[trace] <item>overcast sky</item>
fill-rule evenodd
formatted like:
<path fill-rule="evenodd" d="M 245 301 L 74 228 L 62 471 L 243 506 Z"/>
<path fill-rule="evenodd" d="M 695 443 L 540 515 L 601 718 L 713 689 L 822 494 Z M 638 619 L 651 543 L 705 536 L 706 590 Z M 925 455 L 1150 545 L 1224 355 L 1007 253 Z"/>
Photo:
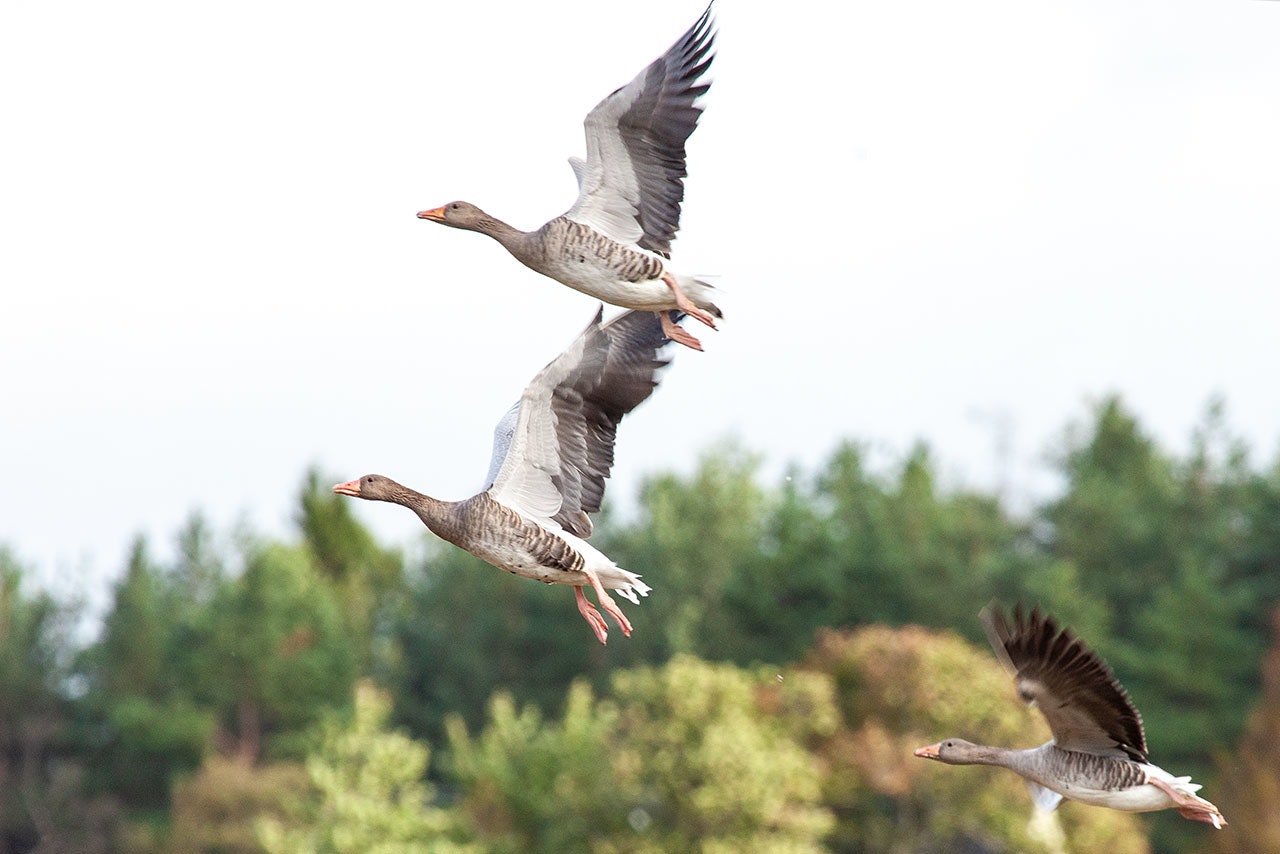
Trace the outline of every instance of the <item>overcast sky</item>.
<path fill-rule="evenodd" d="M 461 197 L 524 229 L 567 210 L 577 191 L 566 157 L 583 152 L 582 116 L 669 46 L 702 12 L 700 0 L 521 2 L 12 2 L 0 9 L 0 540 L 60 588 L 97 590 L 120 570 L 130 537 L 144 531 L 163 553 L 188 513 L 202 508 L 220 529 L 242 518 L 266 534 L 287 534 L 303 470 L 314 462 L 340 480 L 378 471 L 442 498 L 463 498 L 483 485 L 493 426 L 533 374 L 569 343 L 596 311 L 591 299 L 529 272 L 488 239 L 415 219 L 415 212 Z M 1280 1 L 789 3 L 724 0 L 709 108 L 690 143 L 686 204 L 673 259 L 678 270 L 719 275 L 723 331 L 696 330 L 708 351 L 679 353 L 659 393 L 622 426 L 612 497 L 630 499 L 645 473 L 692 470 L 699 455 L 734 435 L 778 471 L 791 460 L 813 468 L 844 438 L 866 439 L 891 459 L 920 437 L 933 445 L 951 484 L 1042 489 L 1045 450 L 1102 395 L 1118 391 L 1162 442 L 1181 449 L 1212 395 L 1226 399 L 1229 422 L 1269 462 L 1280 445 Z M 417 539 L 421 523 L 403 509 L 362 504 L 360 515 L 393 542 Z M 1012 444 L 1004 464 L 995 448 L 1002 429 Z"/>

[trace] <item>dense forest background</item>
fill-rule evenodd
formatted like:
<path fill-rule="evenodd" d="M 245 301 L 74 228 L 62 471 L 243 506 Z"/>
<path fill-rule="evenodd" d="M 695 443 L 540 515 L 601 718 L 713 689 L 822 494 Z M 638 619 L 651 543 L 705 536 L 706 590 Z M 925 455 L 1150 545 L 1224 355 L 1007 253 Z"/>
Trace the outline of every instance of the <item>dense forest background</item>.
<path fill-rule="evenodd" d="M 866 446 L 849 441 L 816 468 L 762 483 L 760 457 L 739 446 L 709 451 L 694 471 L 656 473 L 644 482 L 631 518 L 602 518 L 595 539 L 621 565 L 645 576 L 655 593 L 628 611 L 636 633 L 598 645 L 565 590 L 513 578 L 437 541 L 413 558 L 378 542 L 328 486 L 340 478 L 308 472 L 299 494 L 295 541 L 213 530 L 196 514 L 176 535 L 175 559 L 158 561 L 146 540 L 137 539 L 96 638 L 84 639 L 79 604 L 30 587 L 18 542 L 0 548 L 0 852 L 747 851 L 921 852 L 930 851 L 1280 852 L 1280 459 L 1257 463 L 1212 406 L 1183 454 L 1159 446 L 1119 399 L 1104 400 L 1063 437 L 1050 462 L 1063 486 L 1053 499 L 1018 513 L 1000 495 L 945 485 L 928 447 L 916 447 L 890 467 L 871 466 Z M 1195 777 L 1232 823 L 1220 833 L 1168 813 L 1134 817 L 1066 802 L 1054 815 L 1037 814 L 1016 777 L 994 769 L 950 768 L 911 757 L 912 748 L 952 735 L 1027 747 L 1048 737 L 1038 715 L 1022 707 L 983 639 L 976 613 L 991 599 L 1039 604 L 1073 627 L 1110 662 L 1143 713 L 1154 762 Z"/>

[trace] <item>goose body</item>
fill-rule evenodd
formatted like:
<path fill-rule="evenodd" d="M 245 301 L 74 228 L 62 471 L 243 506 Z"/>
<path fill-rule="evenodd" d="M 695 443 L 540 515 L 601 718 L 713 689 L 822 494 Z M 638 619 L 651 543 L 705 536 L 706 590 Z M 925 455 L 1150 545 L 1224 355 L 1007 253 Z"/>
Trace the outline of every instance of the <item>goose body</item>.
<path fill-rule="evenodd" d="M 982 613 L 996 655 L 1015 678 L 1020 698 L 1041 710 L 1055 738 L 1037 748 L 1019 749 L 981 745 L 955 738 L 917 749 L 914 755 L 956 765 L 982 764 L 1008 768 L 1026 779 L 1037 804 L 1053 810 L 1063 798 L 1123 811 L 1141 812 L 1175 808 L 1184 817 L 1220 828 L 1227 823 L 1216 806 L 1195 794 L 1201 787 L 1186 777 L 1177 777 L 1148 761 L 1141 716 L 1105 662 L 1092 650 L 1049 617 L 1034 610 L 1028 615 L 1015 608 L 1012 626 L 994 605 Z"/>
<path fill-rule="evenodd" d="M 1133 812 L 1154 811 L 1178 806 L 1166 789 L 1182 790 L 1183 794 L 1193 795 L 1200 787 L 1185 777 L 1177 778 L 1157 766 L 1148 763 L 1061 749 L 1052 740 L 1036 748 L 1015 749 L 977 745 L 958 739 L 949 740 L 917 750 L 916 755 L 953 764 L 984 764 L 1008 768 L 1023 777 L 1031 787 L 1036 802 L 1052 810 L 1063 797 L 1086 804 Z M 1152 779 L 1164 783 L 1165 787 L 1150 783 Z"/>
<path fill-rule="evenodd" d="M 563 529 L 523 514 L 497 501 L 486 491 L 459 502 L 432 502 L 430 498 L 401 486 L 409 500 L 403 503 L 410 507 L 436 535 L 472 553 L 494 566 L 519 576 L 549 584 L 584 585 L 584 569 L 596 573 L 605 589 L 617 591 L 632 602 L 638 602 L 637 594 L 646 595 L 652 589 L 636 575 L 623 569 L 586 541 Z M 433 513 L 433 504 L 440 508 Z"/>
<path fill-rule="evenodd" d="M 536 232 L 545 248 L 541 256 L 530 260 L 520 259 L 533 269 L 574 289 L 607 302 L 634 310 L 665 311 L 679 308 L 672 289 L 662 277 L 666 271 L 664 259 L 654 253 L 608 239 L 591 227 L 562 216 L 550 221 Z M 712 301 L 713 287 L 698 279 L 673 273 L 683 293 L 697 306 L 718 316 L 719 310 Z"/>
<path fill-rule="evenodd" d="M 493 454 L 485 490 L 463 501 L 441 501 L 374 473 L 333 487 L 334 492 L 368 500 L 381 500 L 409 507 L 434 534 L 499 568 L 532 580 L 573 586 L 579 609 L 602 644 L 608 639 L 605 620 L 584 596 L 583 587 L 592 586 L 601 605 L 628 637 L 633 627 L 606 591 L 613 590 L 635 604 L 652 589 L 637 575 L 622 568 L 586 541 L 593 529 L 589 514 L 599 510 L 614 457 L 615 432 L 622 418 L 654 391 L 659 369 L 667 363 L 657 355 L 668 339 L 654 313 L 632 311 L 603 324 L 601 311 L 569 348 L 537 374 L 495 429 Z"/>
<path fill-rule="evenodd" d="M 461 200 L 418 213 L 419 218 L 489 235 L 529 268 L 596 298 L 625 308 L 658 312 L 668 338 L 695 349 L 702 349 L 696 338 L 667 319 L 666 311 L 680 310 L 713 328 L 721 312 L 713 301 L 711 284 L 669 269 L 670 245 L 678 229 L 685 174 L 685 143 L 695 128 L 702 108 L 695 102 L 710 86 L 699 82 L 711 63 L 715 35 L 709 6 L 696 23 L 667 51 L 633 79 L 600 102 L 585 118 L 587 159 L 569 159 L 579 183 L 579 195 L 571 209 L 532 232 L 522 231 Z"/>

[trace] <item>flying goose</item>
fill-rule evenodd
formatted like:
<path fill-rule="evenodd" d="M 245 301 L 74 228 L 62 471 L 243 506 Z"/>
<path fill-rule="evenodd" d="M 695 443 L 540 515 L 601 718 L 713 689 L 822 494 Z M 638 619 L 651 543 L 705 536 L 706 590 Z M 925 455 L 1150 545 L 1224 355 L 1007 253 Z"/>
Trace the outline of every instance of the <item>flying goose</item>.
<path fill-rule="evenodd" d="M 670 244 L 678 230 L 686 165 L 685 143 L 695 128 L 702 109 L 696 102 L 710 87 L 698 82 L 711 63 L 715 35 L 710 5 L 696 23 L 666 52 L 628 83 L 601 101 L 585 118 L 587 159 L 569 158 L 579 184 L 579 196 L 570 209 L 533 232 L 524 232 L 489 215 L 470 203 L 457 201 L 417 213 L 417 217 L 458 228 L 480 232 L 495 239 L 523 264 L 572 288 L 621 307 L 658 312 L 666 337 L 700 351 L 700 341 L 667 318 L 667 310 L 678 309 L 713 328 L 722 311 L 712 302 L 712 286 L 696 278 L 669 271 Z"/>
<path fill-rule="evenodd" d="M 1201 787 L 1149 763 L 1141 717 L 1106 663 L 1091 649 L 1036 608 L 1026 615 L 1019 606 L 1014 609 L 1012 627 L 994 602 L 981 613 L 995 653 L 1014 677 L 1020 698 L 1042 711 L 1054 738 L 1038 748 L 1016 749 L 978 745 L 955 737 L 914 751 L 915 755 L 954 765 L 994 765 L 1008 768 L 1025 778 L 1036 802 L 1046 809 L 1054 809 L 1063 798 L 1134 813 L 1174 808 L 1184 817 L 1222 828 L 1227 822 L 1216 806 L 1195 794 Z"/>
<path fill-rule="evenodd" d="M 414 511 L 433 533 L 501 569 L 538 581 L 573 585 L 579 610 L 603 645 L 607 640 L 607 626 L 600 612 L 584 597 L 583 586 L 591 585 L 602 607 L 629 637 L 633 627 L 605 590 L 614 590 L 635 604 L 652 589 L 639 576 L 623 569 L 585 541 L 593 531 L 589 514 L 598 511 L 613 463 L 616 428 L 623 417 L 651 395 L 657 384 L 658 370 L 668 362 L 657 355 L 668 339 L 653 313 L 630 311 L 602 324 L 602 309 L 568 349 L 539 372 L 495 428 L 493 454 L 485 489 L 471 498 L 451 503 L 430 497 L 375 473 L 333 487 L 334 493 L 403 505 Z"/>

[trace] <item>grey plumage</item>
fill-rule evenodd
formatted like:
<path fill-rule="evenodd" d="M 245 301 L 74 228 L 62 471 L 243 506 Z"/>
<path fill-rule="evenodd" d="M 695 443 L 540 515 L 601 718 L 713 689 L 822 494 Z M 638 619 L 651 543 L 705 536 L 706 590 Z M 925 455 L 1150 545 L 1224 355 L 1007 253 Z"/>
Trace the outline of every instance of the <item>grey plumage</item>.
<path fill-rule="evenodd" d="M 632 626 L 605 591 L 610 588 L 634 603 L 651 589 L 638 576 L 621 568 L 585 541 L 593 528 L 588 514 L 599 511 L 613 463 L 617 428 L 622 418 L 654 392 L 659 370 L 668 363 L 657 354 L 668 341 L 658 315 L 650 312 L 627 312 L 605 323 L 603 309 L 565 351 L 543 368 L 526 387 L 518 403 L 503 415 L 494 433 L 494 450 L 485 491 L 465 500 L 450 503 L 427 496 L 378 474 L 334 486 L 335 493 L 400 504 L 413 510 L 432 532 L 499 568 L 534 580 L 574 585 L 580 610 L 602 643 L 607 638 L 604 620 L 586 600 L 580 588 L 592 585 L 604 609 L 628 635 Z"/>
<path fill-rule="evenodd" d="M 662 55 L 625 86 L 614 91 L 590 112 L 584 122 L 588 154 L 585 164 L 574 163 L 583 193 L 567 216 L 589 222 L 594 219 L 633 216 L 641 233 L 634 241 L 641 247 L 670 258 L 670 245 L 678 229 L 686 174 L 686 142 L 696 127 L 702 111 L 696 101 L 709 90 L 709 83 L 698 83 L 712 63 L 715 35 L 710 5 L 696 23 Z M 621 172 L 627 168 L 631 176 L 606 175 L 607 171 Z M 630 212 L 621 209 L 624 200 L 634 204 Z"/>
<path fill-rule="evenodd" d="M 977 744 L 954 738 L 940 743 L 938 759 L 951 764 L 979 764 L 1005 767 L 1040 785 L 1047 785 L 1058 790 L 1121 791 L 1147 783 L 1147 773 L 1141 764 L 1125 759 L 1065 750 L 1050 742 L 1035 748 L 1019 749 Z"/>
<path fill-rule="evenodd" d="M 679 40 L 628 83 L 600 101 L 584 120 L 587 159 L 569 159 L 579 183 L 579 195 L 569 211 L 530 233 L 514 228 L 467 202 L 457 201 L 418 213 L 419 218 L 489 235 L 529 268 L 598 299 L 627 308 L 657 312 L 677 309 L 714 329 L 722 313 L 713 300 L 714 288 L 703 279 L 674 272 L 666 265 L 680 219 L 684 190 L 686 142 L 696 127 L 702 110 L 699 100 L 710 88 L 702 79 L 712 63 L 715 34 L 710 7 Z M 663 320 L 664 333 L 682 345 L 701 350 L 701 343 L 692 334 Z"/>
<path fill-rule="evenodd" d="M 584 564 L 582 555 L 554 533 L 524 518 L 520 514 L 498 502 L 487 492 L 482 492 L 458 504 L 458 514 L 464 521 L 463 529 L 472 535 L 471 545 L 483 542 L 482 551 L 525 551 L 540 568 L 566 573 L 580 572 Z M 554 581 L 554 577 L 549 575 L 537 580 Z"/>
<path fill-rule="evenodd" d="M 1200 787 L 1185 777 L 1176 777 L 1149 762 L 1140 715 L 1106 663 L 1091 649 L 1048 616 L 1034 609 L 1028 614 L 1017 606 L 1010 622 L 994 601 L 981 615 L 995 653 L 1014 678 L 1020 698 L 1041 710 L 1054 738 L 1037 748 L 1019 749 L 982 745 L 955 738 L 917 749 L 914 755 L 956 765 L 979 764 L 1003 766 L 1026 778 L 1036 802 L 1047 810 L 1055 807 L 1062 796 L 1093 805 L 1134 812 L 1173 808 L 1186 818 L 1222 827 L 1227 823 L 1216 806 L 1196 794 Z"/>
<path fill-rule="evenodd" d="M 562 261 L 569 268 L 564 273 L 571 278 L 582 278 L 595 274 L 598 269 L 606 270 L 621 280 L 634 283 L 659 278 L 663 271 L 663 264 L 659 259 L 628 247 L 583 224 L 563 216 L 551 220 L 538 230 L 540 257 L 532 268 L 545 273 L 555 268 L 551 265 Z"/>
<path fill-rule="evenodd" d="M 1019 605 L 1014 611 L 1011 627 L 1000 609 L 992 604 L 981 612 L 993 649 L 1015 678 L 1019 695 L 1026 703 L 1037 706 L 1048 722 L 1059 747 L 1069 750 L 1147 761 L 1147 751 L 1141 716 L 1108 666 L 1091 649 L 1065 629 L 1060 629 L 1052 618 L 1034 609 L 1027 615 Z"/>
<path fill-rule="evenodd" d="M 484 482 L 484 491 L 491 488 L 513 440 L 520 410 L 520 401 L 516 401 L 495 427 L 490 466 Z"/>
<path fill-rule="evenodd" d="M 588 515 L 599 510 L 613 462 L 617 427 L 623 417 L 651 394 L 657 385 L 656 374 L 667 361 L 657 356 L 666 339 L 654 314 L 629 311 L 602 325 L 602 309 L 574 344 L 549 364 L 529 383 L 520 401 L 503 420 L 500 430 L 515 413 L 511 440 L 495 447 L 491 470 L 497 472 L 488 491 L 536 516 L 547 518 L 579 537 L 588 538 L 593 530 Z M 515 495 L 533 495 L 553 497 L 554 509 L 545 504 L 522 503 Z"/>

